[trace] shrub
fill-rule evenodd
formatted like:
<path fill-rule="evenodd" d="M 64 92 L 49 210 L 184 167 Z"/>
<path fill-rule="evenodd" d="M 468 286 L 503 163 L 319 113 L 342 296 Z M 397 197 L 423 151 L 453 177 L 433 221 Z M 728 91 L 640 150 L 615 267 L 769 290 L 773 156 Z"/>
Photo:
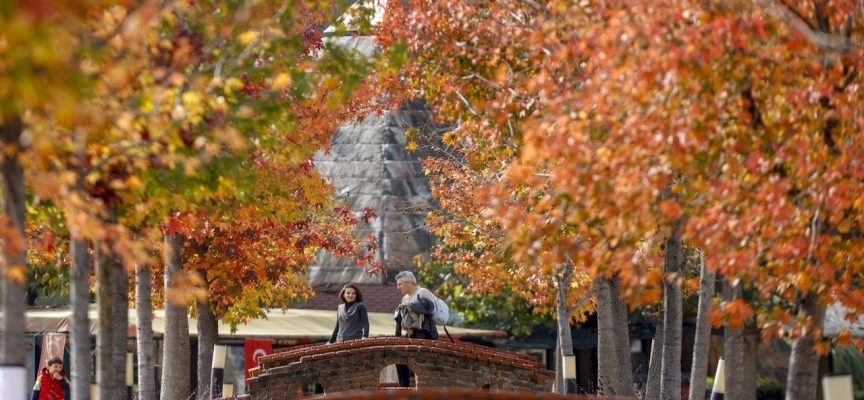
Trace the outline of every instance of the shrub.
<path fill-rule="evenodd" d="M 757 400 L 784 400 L 785 396 L 785 385 L 777 380 L 769 379 L 757 378 L 756 387 L 756 396 Z"/>
<path fill-rule="evenodd" d="M 848 374 L 852 376 L 854 388 L 856 392 L 864 391 L 864 355 L 854 346 L 848 347 L 835 347 L 832 352 L 833 367 L 833 371 L 838 374 Z"/>

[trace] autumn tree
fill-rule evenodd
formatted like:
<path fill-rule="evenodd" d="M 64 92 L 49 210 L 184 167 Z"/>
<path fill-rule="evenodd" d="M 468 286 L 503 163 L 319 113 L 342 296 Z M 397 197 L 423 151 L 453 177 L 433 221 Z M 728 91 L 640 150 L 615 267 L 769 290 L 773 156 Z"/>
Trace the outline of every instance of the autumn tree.
<path fill-rule="evenodd" d="M 33 144 L 39 166 L 33 173 L 42 180 L 40 196 L 62 203 L 74 244 L 93 240 L 98 257 L 100 308 L 107 312 L 100 320 L 100 340 L 114 340 L 100 347 L 100 372 L 100 394 L 104 398 L 120 397 L 125 390 L 120 371 L 125 370 L 127 282 L 125 274 L 133 265 L 150 263 L 157 233 L 184 215 L 197 217 L 223 202 L 242 211 L 245 204 L 262 200 L 253 196 L 257 173 L 277 172 L 284 178 L 288 172 L 312 167 L 306 162 L 313 152 L 326 146 L 329 128 L 356 115 L 365 102 L 354 98 L 354 113 L 338 109 L 358 82 L 340 86 L 340 72 L 363 76 L 349 65 L 335 65 L 352 57 L 326 57 L 323 62 L 312 62 L 320 47 L 319 20 L 309 18 L 306 5 L 269 2 L 180 2 L 165 4 L 146 2 L 114 7 L 74 3 L 71 8 L 82 21 L 75 31 L 57 37 L 93 48 L 50 68 L 64 79 L 64 67 L 83 80 L 81 93 L 59 92 L 30 125 L 34 132 L 46 134 Z M 308 211 L 325 203 L 329 187 L 318 177 L 290 182 L 267 195 L 273 206 L 286 207 L 277 218 L 300 223 L 309 216 Z M 334 222 L 309 224 L 308 240 L 314 244 L 290 247 L 301 253 L 326 240 L 335 252 L 348 214 L 340 212 Z M 196 232 L 164 229 L 172 237 L 166 252 L 180 253 L 179 240 Z M 231 212 L 217 214 L 214 225 L 228 225 L 236 216 Z M 246 208 L 245 224 L 258 215 Z M 32 90 L 34 82 L 26 81 L 21 93 Z M 181 330 L 176 338 L 188 342 L 188 333 Z M 269 169 L 258 169 L 253 166 L 263 162 L 271 165 Z M 49 7 L 45 14 L 53 17 L 58 8 Z M 64 51 L 78 48 L 63 41 Z M 298 225 L 282 225 L 283 229 L 304 228 Z M 296 197 L 297 191 L 305 191 L 305 197 Z M 14 67 L 29 68 L 24 61 Z M 172 349 L 166 354 L 183 354 Z"/>
<path fill-rule="evenodd" d="M 23 289 L 26 283 L 25 248 L 24 243 L 25 169 L 41 162 L 38 155 L 43 155 L 52 147 L 57 136 L 53 130 L 45 131 L 37 128 L 38 121 L 50 114 L 58 126 L 71 127 L 79 117 L 77 101 L 86 96 L 91 83 L 90 74 L 82 60 L 94 56 L 100 44 L 90 33 L 88 12 L 113 5 L 112 1 L 96 2 L 69 1 L 65 2 L 13 2 L 6 2 L 0 11 L 0 77 L 4 90 L 0 91 L 0 104 L 3 111 L 0 121 L 4 146 L 3 175 L 5 217 L 3 238 L 6 259 L 2 275 L 4 327 L 0 362 L 9 365 L 24 365 L 23 340 Z M 72 342 L 75 359 L 85 363 L 89 348 L 89 334 L 80 328 L 86 325 L 86 307 L 85 303 L 85 320 L 75 319 Z M 78 364 L 73 373 L 73 388 L 76 398 L 83 398 L 81 393 L 89 392 L 88 369 Z M 81 292 L 81 286 L 75 286 L 76 295 Z M 83 256 L 83 252 L 76 250 L 76 255 Z"/>
<path fill-rule="evenodd" d="M 422 97 L 429 101 L 439 121 L 453 121 L 452 128 L 437 139 L 439 152 L 423 164 L 441 208 L 431 212 L 427 222 L 429 229 L 441 236 L 444 247 L 435 253 L 439 258 L 454 265 L 455 272 L 469 276 L 476 287 L 494 291 L 503 282 L 511 282 L 515 290 L 539 307 L 554 307 L 557 311 L 562 351 L 572 356 L 572 345 L 569 339 L 571 313 L 595 292 L 590 288 L 601 288 L 611 303 L 602 317 L 609 330 L 603 333 L 611 356 L 614 346 L 623 351 L 623 357 L 601 357 L 602 364 L 618 362 L 618 366 L 604 370 L 621 372 L 617 382 L 611 375 L 601 380 L 605 393 L 633 394 L 628 345 L 612 339 L 612 326 L 626 342 L 626 308 L 618 291 L 613 296 L 605 275 L 593 286 L 593 276 L 586 273 L 584 260 L 593 254 L 599 235 L 583 236 L 556 208 L 559 201 L 543 178 L 529 183 L 516 183 L 503 173 L 514 164 L 528 175 L 548 176 L 548 165 L 530 161 L 520 162 L 524 119 L 536 111 L 537 95 L 521 92 L 522 76 L 513 77 L 512 71 L 521 71 L 527 76 L 547 68 L 548 59 L 532 34 L 552 14 L 540 6 L 515 2 L 480 6 L 455 2 L 443 3 L 419 2 L 410 6 L 393 5 L 379 35 L 384 46 L 406 45 L 412 60 L 400 72 L 392 91 L 403 98 Z M 622 315 L 625 322 L 613 324 L 614 311 Z M 417 149 L 416 140 L 409 144 L 409 149 Z M 508 206 L 518 203 L 522 210 Z M 506 206 L 508 212 L 498 214 Z"/>
<path fill-rule="evenodd" d="M 708 270 L 715 270 L 734 282 L 757 282 L 763 301 L 782 299 L 760 313 L 759 324 L 767 336 L 784 333 L 785 324 L 794 322 L 791 337 L 796 338 L 789 378 L 789 398 L 812 398 L 815 386 L 815 349 L 826 348 L 819 334 L 826 304 L 859 300 L 859 208 L 854 197 L 861 182 L 859 165 L 852 162 L 860 154 L 855 128 L 859 122 L 857 85 L 860 51 L 853 43 L 859 24 L 852 1 L 774 3 L 769 1 L 757 7 L 750 3 L 718 4 L 702 2 L 555 3 L 435 4 L 421 2 L 405 9 L 393 6 L 400 27 L 388 28 L 385 43 L 405 43 L 418 61 L 410 64 L 399 84 L 419 91 L 433 100 L 444 118 L 460 122 L 450 143 L 469 147 L 478 163 L 495 165 L 498 183 L 486 191 L 495 216 L 503 220 L 517 255 L 539 253 L 552 266 L 571 261 L 595 274 L 615 276 L 631 298 L 644 301 L 657 295 L 642 290 L 646 283 L 662 283 L 665 309 L 661 397 L 678 398 L 679 390 L 683 242 L 695 244 L 704 252 Z M 727 321 L 733 329 L 755 312 L 742 298 L 724 303 L 714 322 Z M 562 244 L 552 232 L 561 220 L 573 228 L 571 238 L 590 250 Z M 633 263 L 633 256 L 645 243 L 659 248 L 651 263 Z M 511 160 L 496 155 L 503 145 L 515 149 Z M 520 188 L 530 188 L 536 196 L 512 196 Z"/>

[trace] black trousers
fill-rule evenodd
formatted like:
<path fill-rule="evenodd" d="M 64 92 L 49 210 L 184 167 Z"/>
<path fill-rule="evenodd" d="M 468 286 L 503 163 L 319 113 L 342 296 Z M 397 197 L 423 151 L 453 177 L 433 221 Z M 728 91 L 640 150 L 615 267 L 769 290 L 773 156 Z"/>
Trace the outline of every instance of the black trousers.
<path fill-rule="evenodd" d="M 410 370 L 407 365 L 397 364 L 396 366 L 398 382 L 400 387 L 410 387 Z M 431 339 L 429 331 L 414 330 L 416 331 L 410 335 L 409 338 L 422 339 Z"/>

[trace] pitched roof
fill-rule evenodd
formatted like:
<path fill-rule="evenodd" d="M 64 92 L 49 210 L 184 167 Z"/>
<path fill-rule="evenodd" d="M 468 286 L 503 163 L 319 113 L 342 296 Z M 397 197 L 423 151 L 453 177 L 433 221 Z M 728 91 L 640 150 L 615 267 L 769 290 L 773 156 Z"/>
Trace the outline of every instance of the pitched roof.
<path fill-rule="evenodd" d="M 400 303 L 403 296 L 397 288 L 395 284 L 389 283 L 380 284 L 376 283 L 358 283 L 354 284 L 359 290 L 363 298 L 363 303 L 366 307 L 368 312 L 375 312 L 392 313 Z M 297 309 L 324 310 L 335 310 L 341 302 L 339 294 L 344 284 L 322 283 L 313 286 L 316 297 L 306 303 L 293 304 L 290 308 Z"/>

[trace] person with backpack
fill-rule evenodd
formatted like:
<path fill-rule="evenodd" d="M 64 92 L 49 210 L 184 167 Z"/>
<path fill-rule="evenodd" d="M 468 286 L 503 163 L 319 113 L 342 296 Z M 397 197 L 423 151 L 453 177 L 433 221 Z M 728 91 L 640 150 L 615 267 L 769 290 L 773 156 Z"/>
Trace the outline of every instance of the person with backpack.
<path fill-rule="evenodd" d="M 433 317 L 435 310 L 436 297 L 428 290 L 417 285 L 415 275 L 409 271 L 402 271 L 396 275 L 397 287 L 404 296 L 394 315 L 396 323 L 396 336 L 402 337 L 403 333 L 410 338 L 434 340 L 440 338 Z M 396 364 L 399 387 L 410 387 L 410 370 L 407 365 Z"/>
<path fill-rule="evenodd" d="M 438 340 L 439 335 L 433 319 L 436 297 L 428 290 L 417 285 L 415 276 L 410 271 L 402 271 L 396 275 L 397 287 L 404 295 L 395 315 L 396 325 L 396 336 L 403 336 L 403 333 L 410 338 Z M 413 321 L 410 326 L 405 323 L 409 321 Z"/>
<path fill-rule="evenodd" d="M 43 368 L 41 373 L 37 378 L 29 400 L 64 400 L 66 391 L 70 390 L 70 385 L 65 372 L 62 360 L 58 357 L 51 357 L 47 362 L 47 366 Z"/>

